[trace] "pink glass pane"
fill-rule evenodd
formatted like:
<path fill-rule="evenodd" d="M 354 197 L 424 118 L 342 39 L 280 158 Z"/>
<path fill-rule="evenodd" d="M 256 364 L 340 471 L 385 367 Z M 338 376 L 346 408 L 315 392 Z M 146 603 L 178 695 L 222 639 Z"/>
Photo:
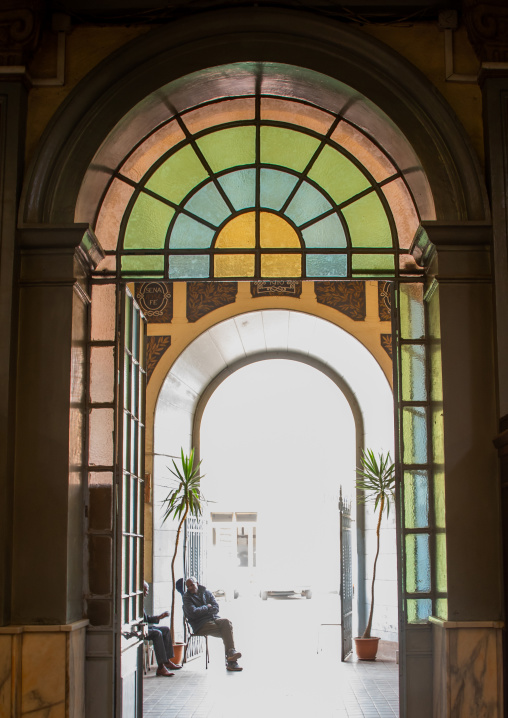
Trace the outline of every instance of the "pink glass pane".
<path fill-rule="evenodd" d="M 113 472 L 89 472 L 89 480 L 88 482 L 89 486 L 113 486 Z"/>
<path fill-rule="evenodd" d="M 166 152 L 179 142 L 185 139 L 185 135 L 176 121 L 173 120 L 156 132 L 151 135 L 129 158 L 120 170 L 124 175 L 137 182 L 141 180 L 144 175 L 153 164 L 157 160 Z"/>
<path fill-rule="evenodd" d="M 102 409 L 92 409 L 90 413 L 89 436 L 89 466 L 110 466 L 113 464 L 114 432 L 114 409 L 100 408 Z"/>
<path fill-rule="evenodd" d="M 297 102 L 272 98 L 263 98 L 261 101 L 261 119 L 290 123 L 311 129 L 321 134 L 326 134 L 334 119 L 334 117 L 328 113 L 313 107 L 308 106 Z"/>
<path fill-rule="evenodd" d="M 101 207 L 100 213 L 95 228 L 95 233 L 101 245 L 104 250 L 116 250 L 120 226 L 125 210 L 134 190 L 131 186 L 126 184 L 122 180 L 114 179 Z"/>
<path fill-rule="evenodd" d="M 114 380 L 115 376 L 114 365 L 114 347 L 92 347 L 91 351 L 90 372 L 90 397 L 92 403 L 99 403 L 113 402 L 114 398 Z"/>
<path fill-rule="evenodd" d="M 98 264 L 95 271 L 99 272 L 103 271 L 114 272 L 116 271 L 116 256 L 112 255 L 108 255 Z"/>
<path fill-rule="evenodd" d="M 373 176 L 376 181 L 380 181 L 396 173 L 396 169 L 381 150 L 363 134 L 347 122 L 341 121 L 332 135 L 332 140 L 339 144 L 360 161 L 364 166 Z"/>
<path fill-rule="evenodd" d="M 399 243 L 399 248 L 409 249 L 419 224 L 419 219 L 409 193 L 402 179 L 399 178 L 388 184 L 382 188 L 385 195 L 389 203 L 396 225 Z"/>
<path fill-rule="evenodd" d="M 224 123 L 255 119 L 255 100 L 252 98 L 246 99 L 228 100 L 197 109 L 183 115 L 183 120 L 192 135 L 204 129 Z"/>
<path fill-rule="evenodd" d="M 414 274 L 423 274 L 423 269 L 418 266 L 413 256 L 409 254 L 403 254 L 399 256 L 399 268 L 401 272 L 409 273 Z"/>
<path fill-rule="evenodd" d="M 115 284 L 108 284 L 106 285 L 94 285 L 92 289 L 91 320 L 91 337 L 92 341 L 115 341 L 116 289 Z"/>

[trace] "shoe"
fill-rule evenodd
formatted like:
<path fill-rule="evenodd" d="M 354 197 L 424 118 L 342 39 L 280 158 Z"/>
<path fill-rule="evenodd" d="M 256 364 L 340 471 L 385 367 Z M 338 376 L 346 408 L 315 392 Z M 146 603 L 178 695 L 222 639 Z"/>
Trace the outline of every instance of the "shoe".
<path fill-rule="evenodd" d="M 228 659 L 226 666 L 227 670 L 230 671 L 241 671 L 244 669 L 243 668 L 239 666 L 238 662 L 235 660 L 230 660 Z"/>
<path fill-rule="evenodd" d="M 181 669 L 183 665 L 174 663 L 170 660 L 168 660 L 164 665 L 169 669 L 176 670 Z"/>
<path fill-rule="evenodd" d="M 174 676 L 174 673 L 168 671 L 167 668 L 163 665 L 162 667 L 158 668 L 156 672 L 156 676 L 169 677 Z"/>
<path fill-rule="evenodd" d="M 240 657 L 241 659 L 242 655 L 240 652 L 235 649 L 230 649 L 227 654 L 227 660 L 230 661 L 237 661 Z"/>

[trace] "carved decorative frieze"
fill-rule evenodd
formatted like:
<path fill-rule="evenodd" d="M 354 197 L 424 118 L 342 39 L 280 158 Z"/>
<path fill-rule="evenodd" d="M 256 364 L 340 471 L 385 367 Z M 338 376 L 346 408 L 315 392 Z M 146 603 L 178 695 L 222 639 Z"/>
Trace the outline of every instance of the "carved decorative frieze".
<path fill-rule="evenodd" d="M 302 292 L 302 282 L 299 280 L 261 280 L 257 281 L 251 282 L 251 293 L 252 297 L 281 296 L 286 296 L 298 298 Z"/>
<path fill-rule="evenodd" d="M 393 359 L 392 342 L 392 334 L 380 334 L 381 345 L 388 355 L 389 355 L 390 359 Z"/>
<path fill-rule="evenodd" d="M 353 280 L 343 281 L 317 281 L 314 283 L 317 302 L 333 308 L 349 317 L 355 321 L 364 321 L 366 314 L 366 300 L 365 281 Z"/>
<path fill-rule="evenodd" d="M 160 359 L 171 344 L 171 336 L 147 336 L 147 384 L 150 379 Z"/>
<path fill-rule="evenodd" d="M 187 282 L 187 318 L 189 322 L 194 322 L 218 308 L 235 302 L 238 288 L 237 282 L 197 282 Z"/>
<path fill-rule="evenodd" d="M 10 66 L 27 65 L 31 59 L 39 43 L 42 20 L 42 3 L 38 0 L 27 0 L 22 3 L 15 0 L 3 0 L 0 9 L 0 66 Z"/>
<path fill-rule="evenodd" d="M 172 321 L 173 313 L 173 283 L 169 282 L 148 281 L 141 283 L 135 283 L 135 298 L 149 323 L 168 323 Z"/>
<path fill-rule="evenodd" d="M 464 0 L 463 7 L 463 16 L 470 41 L 479 59 L 483 62 L 492 62 L 501 63 L 508 62 L 508 5 L 506 0 L 489 0 L 485 2 L 478 0 Z"/>
<path fill-rule="evenodd" d="M 391 282 L 387 281 L 378 281 L 378 307 L 379 319 L 382 321 L 391 321 Z"/>

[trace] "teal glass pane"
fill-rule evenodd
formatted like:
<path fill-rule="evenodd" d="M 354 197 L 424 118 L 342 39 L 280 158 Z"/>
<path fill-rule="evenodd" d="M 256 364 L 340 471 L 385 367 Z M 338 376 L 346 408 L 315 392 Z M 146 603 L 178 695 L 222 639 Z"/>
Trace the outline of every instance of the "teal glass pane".
<path fill-rule="evenodd" d="M 407 599 L 407 617 L 408 623 L 425 623 L 432 614 L 432 603 L 431 599 Z"/>
<path fill-rule="evenodd" d="M 174 209 L 148 195 L 141 193 L 133 206 L 127 225 L 124 238 L 124 249 L 142 249 L 146 248 L 157 249 L 164 249 L 166 235 L 169 224 L 175 212 Z"/>
<path fill-rule="evenodd" d="M 362 275 L 369 275 L 375 273 L 386 275 L 393 275 L 395 272 L 395 264 L 393 255 L 389 254 L 352 254 L 352 270 L 353 274 Z"/>
<path fill-rule="evenodd" d="M 298 226 L 307 222 L 331 210 L 332 206 L 325 196 L 308 182 L 304 182 L 300 187 L 296 193 L 285 213 Z"/>
<path fill-rule="evenodd" d="M 422 464 L 427 463 L 427 412 L 425 407 L 408 406 L 403 408 L 402 415 L 403 443 L 403 461 L 407 464 Z"/>
<path fill-rule="evenodd" d="M 393 246 L 393 241 L 390 226 L 383 206 L 378 196 L 374 191 L 346 206 L 342 211 L 348 225 L 353 247 L 387 248 Z"/>
<path fill-rule="evenodd" d="M 430 559 L 429 538 L 429 534 L 408 534 L 406 537 L 406 592 L 413 593 L 421 592 L 426 593 L 431 590 L 431 578 Z"/>
<path fill-rule="evenodd" d="M 330 255 L 320 254 L 307 254 L 306 259 L 306 273 L 308 277 L 347 277 L 347 256 L 335 254 Z"/>
<path fill-rule="evenodd" d="M 209 268 L 209 255 L 191 255 L 189 256 L 173 256 L 169 258 L 169 266 L 168 277 L 171 279 L 191 279 L 208 278 L 210 273 Z"/>
<path fill-rule="evenodd" d="M 298 178 L 288 173 L 277 170 L 262 168 L 260 171 L 260 207 L 277 210 L 281 209 L 297 182 Z"/>
<path fill-rule="evenodd" d="M 255 205 L 255 193 L 256 169 L 245 169 L 229 173 L 222 176 L 218 179 L 236 211 L 248 208 L 253 208 Z"/>
<path fill-rule="evenodd" d="M 191 146 L 186 146 L 167 159 L 153 175 L 146 185 L 147 188 L 178 205 L 190 191 L 208 177 L 207 172 Z"/>
<path fill-rule="evenodd" d="M 169 245 L 170 249 L 183 249 L 210 248 L 215 232 L 210 228 L 206 226 L 186 215 L 180 213 L 175 223 L 171 232 Z"/>
<path fill-rule="evenodd" d="M 149 276 L 162 274 L 164 270 L 164 257 L 157 255 L 123 255 L 121 258 L 121 270 L 123 274 L 136 273 L 141 273 L 146 272 Z"/>
<path fill-rule="evenodd" d="M 184 205 L 185 209 L 203 219 L 216 226 L 220 225 L 231 213 L 227 205 L 217 189 L 214 183 L 210 182 L 202 188 Z"/>
<path fill-rule="evenodd" d="M 199 138 L 196 142 L 213 172 L 219 172 L 230 167 L 252 164 L 255 162 L 256 128 L 249 126 L 242 126 L 218 130 Z"/>
<path fill-rule="evenodd" d="M 401 337 L 404 339 L 423 339 L 425 335 L 423 295 L 423 284 L 401 284 L 399 300 L 400 304 L 400 317 Z"/>
<path fill-rule="evenodd" d="M 404 515 L 406 528 L 425 528 L 429 526 L 429 488 L 428 475 L 427 471 L 404 471 Z"/>
<path fill-rule="evenodd" d="M 334 214 L 316 222 L 305 229 L 301 231 L 307 248 L 342 248 L 347 246 L 347 241 L 341 221 L 337 215 Z"/>
<path fill-rule="evenodd" d="M 425 347 L 422 345 L 401 345 L 401 371 L 402 399 L 405 401 L 425 401 L 427 398 L 425 365 Z"/>

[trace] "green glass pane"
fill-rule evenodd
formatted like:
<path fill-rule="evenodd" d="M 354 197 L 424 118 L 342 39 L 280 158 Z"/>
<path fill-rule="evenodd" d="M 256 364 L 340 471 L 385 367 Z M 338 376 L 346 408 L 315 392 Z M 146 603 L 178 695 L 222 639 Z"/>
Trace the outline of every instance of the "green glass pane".
<path fill-rule="evenodd" d="M 306 259 L 306 271 L 307 277 L 347 277 L 347 256 L 335 254 L 331 255 L 319 254 L 307 254 Z"/>
<path fill-rule="evenodd" d="M 260 171 L 260 204 L 261 208 L 280 210 L 286 201 L 289 195 L 298 181 L 297 177 L 286 172 L 275 170 L 262 168 Z"/>
<path fill-rule="evenodd" d="M 179 150 L 165 161 L 153 175 L 146 185 L 147 188 L 178 205 L 184 197 L 197 185 L 205 179 L 208 175 L 204 167 L 191 146 L 186 146 Z"/>
<path fill-rule="evenodd" d="M 441 349 L 441 340 L 432 338 L 430 340 L 429 352 L 430 356 L 430 388 L 431 400 L 434 401 L 441 402 L 443 397 L 442 388 L 442 372 Z"/>
<path fill-rule="evenodd" d="M 433 460 L 434 464 L 440 465 L 444 465 L 444 437 L 443 414 L 443 408 L 441 402 L 437 405 L 432 405 L 432 442 Z"/>
<path fill-rule="evenodd" d="M 425 363 L 425 347 L 422 345 L 401 345 L 401 371 L 402 399 L 405 401 L 425 401 L 427 397 Z"/>
<path fill-rule="evenodd" d="M 327 192 L 338 205 L 359 193 L 369 188 L 371 184 L 365 176 L 352 162 L 341 153 L 329 146 L 325 146 L 313 164 L 308 174 L 309 178 L 313 180 Z M 367 246 L 378 246 L 369 244 Z"/>
<path fill-rule="evenodd" d="M 435 523 L 436 527 L 444 529 L 446 525 L 445 496 L 444 469 L 434 467 L 434 505 Z"/>
<path fill-rule="evenodd" d="M 432 613 L 432 603 L 431 599 L 407 599 L 407 617 L 408 623 L 414 624 L 417 623 L 426 623 L 429 617 Z"/>
<path fill-rule="evenodd" d="M 300 187 L 296 193 L 285 213 L 298 226 L 307 222 L 331 210 L 332 206 L 325 196 L 308 182 L 304 182 Z"/>
<path fill-rule="evenodd" d="M 159 274 L 164 268 L 164 257 L 157 255 L 123 255 L 121 258 L 121 265 L 122 273 L 141 273 L 146 272 L 150 275 L 155 274 Z"/>
<path fill-rule="evenodd" d="M 402 415 L 403 441 L 403 461 L 407 464 L 423 464 L 427 462 L 427 412 L 425 407 L 408 406 L 403 408 Z"/>
<path fill-rule="evenodd" d="M 436 590 L 441 593 L 447 593 L 447 571 L 446 548 L 446 533 L 437 533 L 435 539 L 436 537 Z"/>
<path fill-rule="evenodd" d="M 436 601 L 436 616 L 443 620 L 448 620 L 448 598 L 438 598 Z"/>
<path fill-rule="evenodd" d="M 352 254 L 352 270 L 353 274 L 362 275 L 369 275 L 375 272 L 381 273 L 384 275 L 392 275 L 395 271 L 395 264 L 393 255 L 389 254 Z"/>
<path fill-rule="evenodd" d="M 215 234 L 214 230 L 186 215 L 180 214 L 174 224 L 171 232 L 169 245 L 170 249 L 201 249 L 210 247 Z"/>
<path fill-rule="evenodd" d="M 387 248 L 393 246 L 391 230 L 384 208 L 376 192 L 372 192 L 357 200 L 342 210 L 348 225 L 353 247 L 372 247 Z"/>
<path fill-rule="evenodd" d="M 406 536 L 406 591 L 410 593 L 422 592 L 427 594 L 431 589 L 430 553 L 429 546 L 429 534 L 410 534 Z"/>
<path fill-rule="evenodd" d="M 429 492 L 428 475 L 427 471 L 404 471 L 404 504 L 405 528 L 426 528 L 429 524 Z"/>
<path fill-rule="evenodd" d="M 304 170 L 320 144 L 319 140 L 304 133 L 277 127 L 261 127 L 261 162 L 265 164 L 279 165 L 300 172 Z"/>
<path fill-rule="evenodd" d="M 169 260 L 169 268 L 168 277 L 171 279 L 191 279 L 208 278 L 210 261 L 208 255 L 191 255 L 187 256 L 172 256 Z"/>
<path fill-rule="evenodd" d="M 404 339 L 423 339 L 425 334 L 423 295 L 423 284 L 401 284 L 399 297 L 400 307 L 400 315 L 401 337 Z"/>
<path fill-rule="evenodd" d="M 347 242 L 343 227 L 338 216 L 334 214 L 314 223 L 302 231 L 302 235 L 307 248 L 342 248 L 347 246 Z"/>
<path fill-rule="evenodd" d="M 213 182 L 209 182 L 196 193 L 185 205 L 185 209 L 203 219 L 216 226 L 222 223 L 230 215 L 230 211 L 224 200 Z"/>
<path fill-rule="evenodd" d="M 124 249 L 142 249 L 146 248 L 159 249 L 164 248 L 168 226 L 174 214 L 175 210 L 167 205 L 141 192 L 135 203 L 130 215 L 124 237 Z"/>
<path fill-rule="evenodd" d="M 197 140 L 197 144 L 211 168 L 215 173 L 231 167 L 253 164 L 255 160 L 255 150 L 256 128 L 250 127 L 237 127 L 215 131 Z"/>
<path fill-rule="evenodd" d="M 255 206 L 255 193 L 256 169 L 246 169 L 229 173 L 220 177 L 219 181 L 227 195 L 233 206 L 237 211 Z"/>

